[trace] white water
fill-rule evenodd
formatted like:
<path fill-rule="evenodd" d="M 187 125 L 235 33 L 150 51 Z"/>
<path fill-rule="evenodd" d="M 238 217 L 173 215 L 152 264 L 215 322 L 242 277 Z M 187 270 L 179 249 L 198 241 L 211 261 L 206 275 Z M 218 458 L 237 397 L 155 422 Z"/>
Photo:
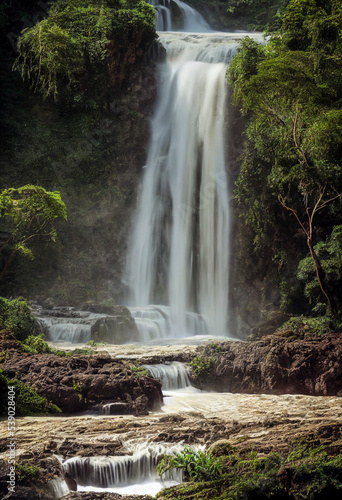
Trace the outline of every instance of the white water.
<path fill-rule="evenodd" d="M 174 332 L 170 307 L 158 305 L 152 305 L 141 308 L 130 307 L 129 309 L 133 318 L 134 318 L 140 334 L 141 341 L 145 343 L 151 342 L 152 340 L 170 339 Z M 206 323 L 202 316 L 193 312 L 185 311 L 185 319 L 186 331 L 192 332 L 196 332 L 196 334 L 205 336 L 208 332 Z"/>
<path fill-rule="evenodd" d="M 48 330 L 48 338 L 53 342 L 62 342 L 85 343 L 91 340 L 91 328 L 93 323 L 86 319 L 76 318 L 45 317 L 43 318 L 39 318 L 40 323 Z"/>
<path fill-rule="evenodd" d="M 147 0 L 150 4 L 154 6 L 156 13 L 156 31 L 171 31 L 194 32 L 207 32 L 211 31 L 210 27 L 206 22 L 199 12 L 180 0 Z M 174 18 L 175 11 L 178 11 L 178 19 Z"/>
<path fill-rule="evenodd" d="M 72 478 L 76 480 L 78 486 L 78 490 L 89 491 L 110 491 L 120 493 L 141 493 L 145 486 L 147 488 L 146 493 L 150 492 L 149 487 L 156 493 L 167 486 L 182 483 L 182 471 L 178 470 L 169 470 L 161 480 L 157 475 L 156 470 L 157 463 L 160 457 L 165 454 L 178 454 L 184 447 L 180 444 L 148 443 L 137 444 L 132 455 L 109 457 L 104 456 L 94 457 L 74 457 L 67 460 L 63 463 L 64 471 Z"/>
<path fill-rule="evenodd" d="M 63 479 L 59 478 L 52 478 L 48 483 L 49 487 L 50 485 L 51 492 L 55 500 L 58 500 L 68 494 L 70 491 L 66 483 Z"/>
<path fill-rule="evenodd" d="M 130 291 L 129 302 L 137 309 L 156 303 L 167 303 L 170 308 L 167 329 L 159 333 L 160 323 L 152 334 L 161 338 L 208 334 L 218 336 L 227 335 L 229 272 L 229 231 L 230 225 L 228 180 L 226 171 L 230 156 L 225 160 L 224 126 L 225 120 L 225 76 L 227 64 L 236 52 L 239 41 L 245 34 L 159 33 L 160 40 L 167 50 L 167 62 L 161 66 L 162 80 L 158 101 L 152 123 L 152 133 L 146 166 L 140 190 L 124 280 Z M 205 332 L 199 332 L 197 324 L 189 325 L 188 319 L 189 311 L 198 314 L 206 324 Z"/>
<path fill-rule="evenodd" d="M 173 363 L 165 364 L 143 365 L 149 372 L 151 376 L 161 382 L 163 391 L 176 390 L 183 389 L 191 386 L 191 384 L 187 367 L 181 362 L 171 362 Z"/>

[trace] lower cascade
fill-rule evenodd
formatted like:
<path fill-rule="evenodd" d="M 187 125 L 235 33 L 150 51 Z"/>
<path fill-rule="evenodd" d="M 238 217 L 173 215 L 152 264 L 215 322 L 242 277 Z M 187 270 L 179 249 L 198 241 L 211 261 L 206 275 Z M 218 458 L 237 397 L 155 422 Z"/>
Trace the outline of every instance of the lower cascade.
<path fill-rule="evenodd" d="M 161 456 L 165 454 L 178 454 L 183 448 L 181 444 L 170 445 L 159 443 L 155 444 L 147 443 L 143 443 L 136 446 L 132 455 L 109 457 L 104 456 L 94 457 L 74 457 L 65 461 L 63 465 L 64 473 L 67 477 L 75 480 L 78 487 L 92 487 L 104 489 L 116 487 L 117 488 L 148 482 L 157 482 L 159 489 L 172 484 L 178 484 L 182 482 L 182 471 L 174 469 L 167 472 L 161 481 L 157 478 L 156 467 Z"/>
<path fill-rule="evenodd" d="M 191 386 L 191 384 L 187 368 L 183 363 L 179 362 L 173 362 L 168 364 L 143 365 L 149 372 L 150 376 L 156 379 L 161 382 L 163 391 L 183 389 Z"/>

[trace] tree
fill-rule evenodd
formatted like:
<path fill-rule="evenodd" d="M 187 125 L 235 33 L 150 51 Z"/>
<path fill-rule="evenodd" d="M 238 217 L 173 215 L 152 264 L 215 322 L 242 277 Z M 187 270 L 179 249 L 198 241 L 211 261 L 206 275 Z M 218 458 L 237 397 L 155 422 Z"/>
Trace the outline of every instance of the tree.
<path fill-rule="evenodd" d="M 302 230 L 305 236 L 312 260 L 313 260 L 320 288 L 326 298 L 332 313 L 336 315 L 338 312 L 333 292 L 329 283 L 325 272 L 322 266 L 314 247 L 314 223 L 313 225 L 314 218 L 318 211 L 322 210 L 335 200 L 341 197 L 342 193 L 338 194 L 330 199 L 323 200 L 325 188 L 318 194 L 318 198 L 313 207 L 307 206 L 306 208 L 307 220 L 305 221 L 301 220 L 296 210 L 288 206 L 285 199 L 279 196 L 279 200 L 284 208 L 294 215 Z"/>
<path fill-rule="evenodd" d="M 60 196 L 59 192 L 49 192 L 39 186 L 27 185 L 16 189 L 14 188 L 6 189 L 0 193 L 0 213 L 1 233 L 5 236 L 0 244 L 0 251 L 5 256 L 3 268 L 0 275 L 0 279 L 2 279 L 17 252 L 33 259 L 33 252 L 30 247 L 31 241 L 41 238 L 52 241 L 56 241 L 57 234 L 55 226 L 57 219 L 67 219 L 67 214 L 66 207 Z"/>
<path fill-rule="evenodd" d="M 331 310 L 336 313 L 341 294 L 337 285 L 339 278 L 332 267 L 328 278 L 315 249 L 317 244 L 329 238 L 334 226 L 341 224 L 342 216 L 341 198 L 342 188 L 342 86 L 341 82 L 342 60 L 342 7 L 340 1 L 330 0 L 291 0 L 286 8 L 281 31 L 273 36 L 267 46 L 261 46 L 246 38 L 229 68 L 228 77 L 233 89 L 233 100 L 248 117 L 242 163 L 235 193 L 241 218 L 252 230 L 255 251 L 266 260 L 274 263 L 273 279 L 277 273 L 278 284 L 292 279 L 305 250 L 303 238 L 304 234 L 316 274 L 317 285 L 326 298 Z M 279 209 L 279 201 L 298 221 L 301 233 L 294 224 L 288 224 L 284 211 Z M 262 278 L 267 278 L 272 273 L 270 266 L 264 267 L 266 273 Z M 250 265 L 257 267 L 257 260 Z M 276 258 L 282 252 L 281 260 Z"/>

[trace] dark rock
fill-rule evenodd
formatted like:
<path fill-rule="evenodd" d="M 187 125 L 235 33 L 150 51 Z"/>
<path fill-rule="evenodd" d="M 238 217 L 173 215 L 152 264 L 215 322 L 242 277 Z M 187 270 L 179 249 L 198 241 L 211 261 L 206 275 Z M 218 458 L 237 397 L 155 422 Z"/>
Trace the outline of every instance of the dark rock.
<path fill-rule="evenodd" d="M 106 353 L 84 356 L 73 356 L 61 357 L 51 354 L 30 355 L 13 350 L 10 357 L 1 365 L 5 374 L 10 374 L 35 388 L 37 392 L 59 407 L 65 413 L 74 413 L 93 409 L 97 405 L 113 403 L 120 403 L 125 415 L 130 407 L 133 414 L 146 414 L 146 411 L 159 408 L 162 402 L 161 384 L 154 379 L 144 376 L 137 376 L 126 362 L 119 360 L 114 360 Z M 135 407 L 135 400 L 143 396 L 147 398 L 139 401 Z M 0 339 L 0 352 L 3 346 Z"/>
<path fill-rule="evenodd" d="M 115 309 L 115 315 L 99 318 L 91 328 L 91 338 L 97 342 L 105 342 L 117 344 L 120 344 L 137 341 L 139 338 L 139 333 L 135 321 L 130 312 L 125 306 L 117 306 Z"/>
<path fill-rule="evenodd" d="M 193 382 L 197 387 L 224 392 L 242 393 L 291 394 L 300 394 L 320 396 L 342 396 L 342 339 L 340 334 L 325 334 L 320 337 L 314 336 L 307 336 L 303 339 L 275 335 L 266 337 L 256 342 L 227 342 L 217 343 L 220 352 L 213 353 L 208 346 L 199 355 L 210 357 L 213 361 L 211 370 L 197 377 L 193 377 Z"/>

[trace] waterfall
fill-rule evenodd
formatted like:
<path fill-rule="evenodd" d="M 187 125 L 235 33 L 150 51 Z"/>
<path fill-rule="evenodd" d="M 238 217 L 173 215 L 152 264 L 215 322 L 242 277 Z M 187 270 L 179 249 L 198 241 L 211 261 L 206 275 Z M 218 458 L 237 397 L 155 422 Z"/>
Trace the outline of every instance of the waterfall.
<path fill-rule="evenodd" d="M 49 341 L 58 342 L 87 343 L 91 338 L 91 331 L 92 323 L 88 319 L 80 318 L 69 318 L 47 317 L 42 317 L 38 320 L 46 331 L 47 329 Z"/>
<path fill-rule="evenodd" d="M 183 337 L 200 333 L 196 324 L 189 328 L 188 313 L 197 314 L 205 321 L 207 333 L 211 335 L 227 335 L 228 298 L 229 234 L 230 223 L 227 166 L 230 158 L 225 159 L 224 125 L 225 119 L 225 76 L 227 64 L 237 50 L 240 34 L 216 34 L 160 33 L 160 39 L 167 51 L 167 62 L 161 65 L 161 83 L 158 100 L 152 123 L 152 133 L 146 165 L 138 198 L 138 206 L 131 239 L 124 281 L 130 289 L 130 303 L 136 307 L 145 307 L 155 303 L 166 303 L 170 307 L 168 330 L 163 336 Z"/>
<path fill-rule="evenodd" d="M 173 328 L 172 324 L 171 311 L 170 307 L 158 305 L 160 306 L 149 306 L 137 308 L 133 307 L 129 308 L 132 316 L 135 320 L 140 336 L 142 342 L 147 342 L 155 340 L 168 338 L 172 334 Z M 207 326 L 205 321 L 201 315 L 192 312 L 186 311 L 185 316 L 186 330 L 192 332 L 196 331 L 197 335 L 208 335 Z"/>
<path fill-rule="evenodd" d="M 152 377 L 160 381 L 162 385 L 162 390 L 166 391 L 182 389 L 189 387 L 191 387 L 191 384 L 186 366 L 180 362 L 171 362 L 173 363 L 166 364 L 144 365 L 144 366 L 149 372 Z"/>
<path fill-rule="evenodd" d="M 207 32 L 211 31 L 210 27 L 206 22 L 199 12 L 180 0 L 147 0 L 150 4 L 154 6 L 156 13 L 156 31 L 171 31 L 194 32 Z"/>
<path fill-rule="evenodd" d="M 61 478 L 52 478 L 48 483 L 49 486 L 54 499 L 57 500 L 67 495 L 70 491 L 65 481 Z"/>
<path fill-rule="evenodd" d="M 64 471 L 67 475 L 75 480 L 78 486 L 90 486 L 100 488 L 121 487 L 149 481 L 157 481 L 156 467 L 160 458 L 165 454 L 177 454 L 183 449 L 183 445 L 177 444 L 169 445 L 161 443 L 141 443 L 136 446 L 132 455 L 109 457 L 105 456 L 91 457 L 74 457 L 66 460 L 63 465 Z M 174 483 L 182 483 L 182 471 L 173 469 L 168 472 L 162 480 Z M 164 486 L 160 480 L 160 490 Z"/>

